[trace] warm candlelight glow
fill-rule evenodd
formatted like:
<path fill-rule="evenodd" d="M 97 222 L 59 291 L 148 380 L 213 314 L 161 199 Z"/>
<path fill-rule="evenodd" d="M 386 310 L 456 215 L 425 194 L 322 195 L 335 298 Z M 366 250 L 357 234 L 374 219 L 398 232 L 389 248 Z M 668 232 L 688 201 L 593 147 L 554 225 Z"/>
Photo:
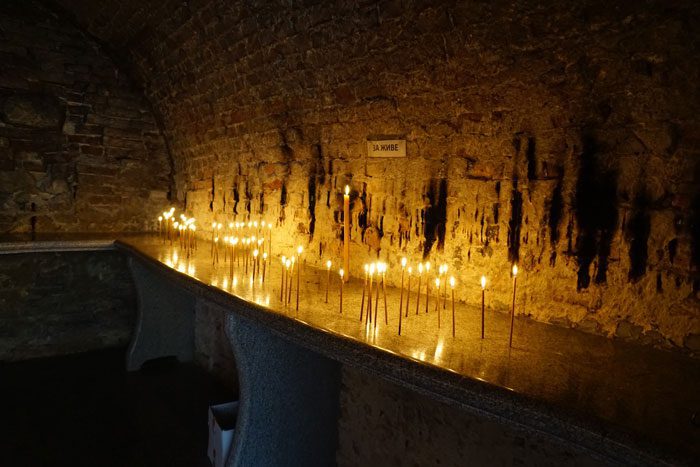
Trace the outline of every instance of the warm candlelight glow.
<path fill-rule="evenodd" d="M 407 260 L 404 256 L 401 260 L 401 264 L 402 268 L 405 268 L 407 264 Z"/>
<path fill-rule="evenodd" d="M 345 196 L 348 196 L 350 192 L 350 188 L 349 185 L 346 185 L 344 190 Z"/>
<path fill-rule="evenodd" d="M 518 270 L 518 269 L 517 265 L 514 264 L 512 268 L 512 274 L 513 276 L 517 276 Z"/>
<path fill-rule="evenodd" d="M 450 286 L 453 290 L 455 286 L 455 279 L 452 275 L 449 280 L 449 281 Z M 485 279 L 482 275 L 482 287 L 485 283 Z"/>
<path fill-rule="evenodd" d="M 482 275 L 480 281 L 482 289 L 485 289 L 486 283 L 486 277 Z"/>
<path fill-rule="evenodd" d="M 300 244 L 297 248 L 297 252 L 300 257 L 303 251 L 303 248 Z"/>
<path fill-rule="evenodd" d="M 341 268 L 339 271 L 340 278 L 342 279 L 344 276 L 344 270 Z"/>
<path fill-rule="evenodd" d="M 326 263 L 326 268 L 330 270 L 332 265 L 331 259 L 330 261 L 329 259 Z"/>

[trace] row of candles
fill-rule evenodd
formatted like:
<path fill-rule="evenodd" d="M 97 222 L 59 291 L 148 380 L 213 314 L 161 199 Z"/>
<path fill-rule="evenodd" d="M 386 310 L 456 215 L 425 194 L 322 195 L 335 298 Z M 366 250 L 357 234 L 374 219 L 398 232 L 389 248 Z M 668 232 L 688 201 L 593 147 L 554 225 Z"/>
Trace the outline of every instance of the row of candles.
<path fill-rule="evenodd" d="M 364 279 L 359 321 L 363 322 L 363 316 L 366 325 L 372 325 L 376 328 L 378 323 L 379 301 L 380 289 L 382 294 L 385 322 L 388 326 L 388 314 L 386 294 L 385 276 L 387 269 L 387 264 L 383 262 L 375 262 L 364 265 Z M 441 325 L 441 307 L 444 311 L 447 306 L 447 288 L 449 283 L 451 293 L 452 335 L 456 335 L 455 303 L 454 292 L 456 284 L 454 276 L 447 277 L 448 265 L 444 264 L 438 268 L 438 272 L 434 280 L 435 288 L 434 292 L 435 310 L 439 329 Z M 413 270 L 405 257 L 401 259 L 401 276 L 398 329 L 398 335 L 401 335 L 403 319 L 409 316 Z M 425 272 L 425 313 L 429 313 L 431 290 L 431 281 L 429 277 L 431 266 L 430 262 L 417 264 L 417 282 L 415 313 L 417 316 L 421 307 L 421 283 Z M 514 263 L 511 270 L 513 279 L 513 292 L 510 318 L 509 346 L 512 346 L 516 300 L 518 266 Z M 481 291 L 481 338 L 485 339 L 485 298 L 487 279 L 483 274 L 480 279 Z M 341 315 L 343 311 L 343 295 L 344 269 L 340 268 L 339 273 L 340 283 L 339 292 L 340 296 L 339 305 Z M 326 263 L 327 270 L 326 293 L 326 304 L 328 301 L 328 291 L 332 263 L 329 259 Z M 404 308 L 404 288 L 406 272 L 408 276 Z M 442 293 L 442 307 L 440 306 Z"/>
<path fill-rule="evenodd" d="M 164 243 L 168 241 L 172 245 L 176 238 L 181 249 L 185 250 L 187 257 L 195 251 L 197 246 L 196 239 L 196 218 L 189 218 L 181 213 L 177 221 L 175 217 L 175 208 L 170 207 L 170 210 L 164 212 L 158 218 L 158 232 L 161 239 Z"/>
<path fill-rule="evenodd" d="M 250 221 L 248 222 L 212 223 L 211 238 L 211 253 L 212 263 L 215 267 L 220 261 L 220 248 L 224 249 L 224 263 L 228 262 L 231 278 L 235 269 L 242 267 L 246 276 L 251 269 L 251 283 L 257 279 L 264 284 L 268 260 L 271 256 L 272 244 L 272 223 Z M 447 289 L 449 284 L 451 295 L 452 329 L 453 338 L 456 333 L 454 292 L 456 284 L 454 276 L 447 277 L 448 264 L 440 265 L 434 278 L 430 278 L 431 262 L 417 264 L 417 280 L 415 314 L 420 310 L 424 274 L 425 300 L 425 313 L 429 313 L 431 293 L 431 281 L 434 286 L 434 307 L 440 329 L 442 319 L 441 312 L 447 308 Z M 385 323 L 388 323 L 385 277 L 388 266 L 383 262 L 364 264 L 364 276 L 360 315 L 360 320 L 376 329 L 379 318 L 379 300 L 382 293 Z M 188 256 L 197 248 L 195 219 L 180 215 L 179 222 L 175 220 L 174 207 L 158 216 L 159 234 L 163 242 L 169 241 L 172 246 L 176 236 L 180 246 Z M 296 311 L 299 307 L 299 303 L 303 246 L 298 246 L 294 255 L 281 257 L 280 301 L 289 306 L 293 297 L 292 290 L 296 289 Z M 404 256 L 401 260 L 401 272 L 398 333 L 401 336 L 403 320 L 409 316 L 413 270 Z M 349 262 L 349 256 L 347 251 L 348 235 L 344 235 L 343 268 L 338 269 L 339 285 L 339 310 L 343 314 L 343 294 L 344 284 L 349 278 L 346 272 Z M 512 347 L 518 267 L 514 263 L 512 267 L 513 287 L 509 340 Z M 485 338 L 485 297 L 487 278 L 481 275 L 481 338 Z M 325 302 L 328 303 L 332 261 L 328 259 L 326 263 L 327 273 Z M 349 187 L 345 186 L 344 209 L 349 205 Z M 404 287 L 407 273 L 408 278 L 404 303 Z M 346 224 L 349 216 L 343 216 Z"/>

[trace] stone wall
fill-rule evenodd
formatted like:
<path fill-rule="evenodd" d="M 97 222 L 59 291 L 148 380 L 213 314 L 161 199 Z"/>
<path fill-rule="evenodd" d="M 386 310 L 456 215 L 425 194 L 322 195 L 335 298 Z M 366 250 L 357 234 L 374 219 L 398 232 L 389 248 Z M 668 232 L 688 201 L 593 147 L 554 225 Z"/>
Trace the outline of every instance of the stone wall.
<path fill-rule="evenodd" d="M 133 67 L 162 120 L 173 155 L 178 200 L 202 221 L 263 217 L 276 222 L 274 243 L 279 251 L 303 242 L 313 263 L 339 256 L 341 193 L 346 182 L 352 186 L 352 272 L 357 275 L 364 261 L 379 256 L 391 263 L 390 279 L 396 281 L 399 257 L 448 263 L 458 281 L 457 298 L 477 303 L 480 275 L 487 275 L 492 307 L 506 311 L 510 296 L 510 263 L 518 261 L 521 271 L 518 313 L 540 321 L 697 353 L 700 348 L 700 189 L 700 127 L 698 120 L 699 41 L 697 33 L 700 5 L 692 0 L 635 2 L 493 1 L 250 2 L 219 0 L 166 0 L 155 5 L 135 0 L 88 2 L 80 0 L 56 0 L 77 22 L 119 52 Z M 399 135 L 407 140 L 406 160 L 367 159 L 366 142 L 370 135 Z"/>
<path fill-rule="evenodd" d="M 0 255 L 0 361 L 12 361 L 82 352 L 109 347 L 126 346 L 130 340 L 136 315 L 136 294 L 125 256 L 115 252 L 68 252 L 64 253 L 28 253 Z"/>
<path fill-rule="evenodd" d="M 0 187 L 0 232 L 105 231 L 143 230 L 158 210 L 166 205 L 171 175 L 170 164 L 165 144 L 149 105 L 143 94 L 94 40 L 37 2 L 30 0 L 0 1 Z"/>

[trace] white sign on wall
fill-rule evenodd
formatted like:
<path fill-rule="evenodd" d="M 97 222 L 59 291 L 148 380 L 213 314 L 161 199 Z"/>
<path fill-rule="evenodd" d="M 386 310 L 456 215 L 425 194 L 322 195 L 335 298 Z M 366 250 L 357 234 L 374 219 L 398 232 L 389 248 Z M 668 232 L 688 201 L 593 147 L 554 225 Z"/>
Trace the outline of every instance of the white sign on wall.
<path fill-rule="evenodd" d="M 406 157 L 406 139 L 382 139 L 380 140 L 367 140 L 368 157 L 373 158 L 401 158 Z"/>

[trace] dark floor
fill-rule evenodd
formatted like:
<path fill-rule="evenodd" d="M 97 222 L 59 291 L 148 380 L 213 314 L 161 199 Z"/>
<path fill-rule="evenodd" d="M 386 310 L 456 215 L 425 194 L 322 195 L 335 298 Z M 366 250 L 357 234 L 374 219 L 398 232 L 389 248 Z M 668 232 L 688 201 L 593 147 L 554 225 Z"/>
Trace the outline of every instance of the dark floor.
<path fill-rule="evenodd" d="M 204 371 L 192 365 L 168 360 L 152 362 L 139 372 L 127 373 L 124 369 L 124 349 L 113 349 L 85 354 L 15 363 L 0 363 L 0 467 L 61 466 L 179 466 L 196 467 L 209 465 L 206 453 L 208 432 L 207 411 L 209 405 L 233 399 L 233 395 Z"/>

